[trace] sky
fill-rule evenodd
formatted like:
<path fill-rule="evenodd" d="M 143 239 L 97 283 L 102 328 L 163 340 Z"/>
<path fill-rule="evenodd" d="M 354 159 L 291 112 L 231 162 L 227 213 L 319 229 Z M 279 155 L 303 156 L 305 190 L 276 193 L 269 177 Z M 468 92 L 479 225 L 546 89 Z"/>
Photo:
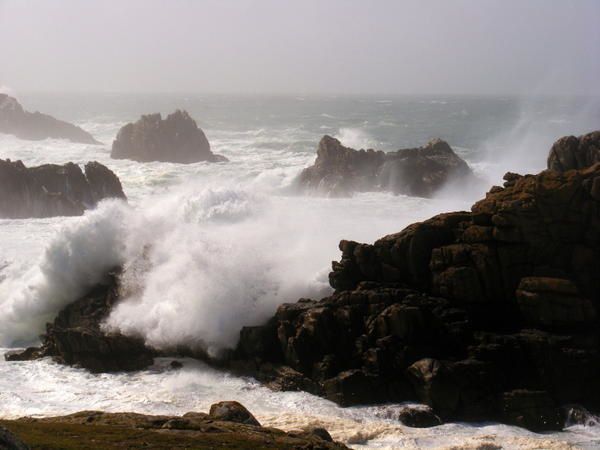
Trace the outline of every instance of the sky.
<path fill-rule="evenodd" d="M 0 89 L 16 92 L 127 92 L 366 94 L 555 94 L 600 95 L 600 0 L 196 0 L 0 0 Z"/>

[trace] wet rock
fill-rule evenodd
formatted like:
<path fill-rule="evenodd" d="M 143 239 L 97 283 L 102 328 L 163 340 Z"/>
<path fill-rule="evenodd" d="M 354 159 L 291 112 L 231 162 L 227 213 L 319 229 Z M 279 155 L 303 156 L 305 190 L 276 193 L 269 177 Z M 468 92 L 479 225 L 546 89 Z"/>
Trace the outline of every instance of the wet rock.
<path fill-rule="evenodd" d="M 119 333 L 107 332 L 100 327 L 119 298 L 117 273 L 110 273 L 105 280 L 80 299 L 70 304 L 60 311 L 53 323 L 47 325 L 46 333 L 42 337 L 42 346 L 38 348 L 30 348 L 19 354 L 4 355 L 6 360 L 16 360 L 35 359 L 49 356 L 62 363 L 79 366 L 94 372 L 110 372 L 140 370 L 153 364 L 154 351 L 146 347 L 140 338 L 125 336 Z"/>
<path fill-rule="evenodd" d="M 186 111 L 178 110 L 164 118 L 159 114 L 143 115 L 137 122 L 128 124 L 121 128 L 112 146 L 111 157 L 117 159 L 130 159 L 141 162 L 158 161 L 189 164 L 202 161 L 215 162 L 228 161 L 225 157 L 212 153 L 209 143 L 204 133 Z"/>
<path fill-rule="evenodd" d="M 296 182 L 303 188 L 333 195 L 348 195 L 354 192 L 375 191 L 390 191 L 396 194 L 414 195 L 428 197 L 448 183 L 466 184 L 476 182 L 473 172 L 463 160 L 457 156 L 446 142 L 439 139 L 432 140 L 421 148 L 405 149 L 387 153 L 371 150 L 356 150 L 343 146 L 340 141 L 329 136 L 323 136 L 317 150 L 317 158 L 313 166 L 303 170 Z"/>
<path fill-rule="evenodd" d="M 61 165 L 49 164 L 28 168 L 20 161 L 0 160 L 0 218 L 31 218 L 82 215 L 86 209 L 93 208 L 101 200 L 107 198 L 125 198 L 119 179 L 113 172 L 98 162 L 91 162 L 86 164 L 84 173 L 78 165 L 71 163 Z"/>
<path fill-rule="evenodd" d="M 227 421 L 251 425 L 260 426 L 260 424 L 252 414 L 242 405 L 238 402 L 234 401 L 223 401 L 210 406 L 209 416 L 217 420 Z"/>
<path fill-rule="evenodd" d="M 586 168 L 600 162 L 600 131 L 595 131 L 578 137 L 572 136 L 566 136 L 561 138 L 554 143 L 549 153 L 547 164 L 548 169 L 560 172 L 564 172 L 570 170 L 578 170 Z"/>
<path fill-rule="evenodd" d="M 414 407 L 407 406 L 401 409 L 398 414 L 398 420 L 407 426 L 415 428 L 427 428 L 437 426 L 442 424 L 441 419 L 435 414 L 431 408 L 422 406 Z"/>
<path fill-rule="evenodd" d="M 64 121 L 56 119 L 51 116 L 37 112 L 32 113 L 24 110 L 16 99 L 5 94 L 0 93 L 0 133 L 11 134 L 21 139 L 32 140 L 39 140 L 51 138 L 56 139 L 66 139 L 73 142 L 92 144 L 101 144 L 92 137 L 93 136 L 79 127 Z"/>
<path fill-rule="evenodd" d="M 535 431 L 557 430 L 562 428 L 564 421 L 564 417 L 552 398 L 545 391 L 533 391 L 521 389 L 504 393 L 502 397 L 502 417 L 505 422 L 526 428 Z"/>

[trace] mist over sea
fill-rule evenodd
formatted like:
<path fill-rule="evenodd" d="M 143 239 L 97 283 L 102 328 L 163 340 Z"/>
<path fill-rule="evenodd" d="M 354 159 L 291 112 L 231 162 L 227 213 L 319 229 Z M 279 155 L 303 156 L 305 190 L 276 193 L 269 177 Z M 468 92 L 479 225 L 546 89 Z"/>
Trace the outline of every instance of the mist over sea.
<path fill-rule="evenodd" d="M 600 125 L 600 98 L 584 97 L 368 96 L 237 96 L 165 94 L 141 95 L 105 94 L 88 95 L 20 94 L 18 99 L 29 111 L 38 110 L 75 123 L 93 134 L 103 145 L 76 144 L 58 140 L 26 141 L 0 134 L 0 157 L 23 161 L 27 166 L 52 163 L 99 161 L 118 174 L 130 202 L 107 200 L 81 217 L 14 220 L 0 219 L 0 345 L 6 349 L 31 345 L 59 310 L 94 285 L 109 268 L 122 264 L 129 294 L 113 312 L 105 326 L 142 337 L 151 345 L 163 349 L 185 343 L 216 354 L 235 346 L 241 326 L 261 324 L 282 303 L 327 295 L 330 261 L 339 259 L 338 241 L 345 238 L 367 243 L 438 213 L 468 208 L 486 192 L 444 189 L 431 199 L 368 192 L 341 199 L 297 194 L 290 186 L 298 173 L 314 161 L 318 142 L 325 133 L 338 138 L 345 146 L 389 151 L 422 145 L 432 138 L 443 138 L 484 180 L 487 187 L 501 183 L 504 172 L 535 173 L 545 168 L 549 147 L 560 136 L 593 131 Z M 450 424 L 423 430 L 404 427 L 391 419 L 395 406 L 340 408 L 325 400 L 303 393 L 274 393 L 252 381 L 224 374 L 195 361 L 185 360 L 181 372 L 167 371 L 168 360 L 159 360 L 153 369 L 136 373 L 96 375 L 45 360 L 21 363 L 0 362 L 0 416 L 53 415 L 88 409 L 167 414 L 206 409 L 213 401 L 236 399 L 257 415 L 261 423 L 286 429 L 306 423 L 324 425 L 335 438 L 357 448 L 482 448 L 486 444 L 512 448 L 598 448 L 600 433 L 594 425 L 570 427 L 566 432 L 541 435 L 505 425 Z M 178 108 L 187 110 L 206 134 L 214 152 L 226 156 L 231 162 L 185 165 L 110 159 L 110 147 L 120 127 L 146 113 L 169 113 Z"/>

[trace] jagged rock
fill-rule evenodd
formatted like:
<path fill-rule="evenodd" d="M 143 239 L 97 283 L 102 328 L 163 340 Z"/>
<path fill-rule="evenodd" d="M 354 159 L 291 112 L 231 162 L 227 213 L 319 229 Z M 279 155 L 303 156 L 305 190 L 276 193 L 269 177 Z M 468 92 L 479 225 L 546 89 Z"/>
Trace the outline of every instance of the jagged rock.
<path fill-rule="evenodd" d="M 432 140 L 421 148 L 405 149 L 387 153 L 371 150 L 356 150 L 343 146 L 340 141 L 329 136 L 323 136 L 317 150 L 317 158 L 314 165 L 303 170 L 297 181 L 301 187 L 334 195 L 347 195 L 353 192 L 376 191 L 390 191 L 394 193 L 429 197 L 449 182 L 463 183 L 477 182 L 473 173 L 464 160 L 457 156 L 446 142 L 439 139 Z"/>
<path fill-rule="evenodd" d="M 94 372 L 108 372 L 137 370 L 145 368 L 152 364 L 155 352 L 146 347 L 142 339 L 104 331 L 101 325 L 119 298 L 119 289 L 116 273 L 111 273 L 106 280 L 80 299 L 70 304 L 62 310 L 52 324 L 47 324 L 46 334 L 42 337 L 43 343 L 39 349 L 31 348 L 19 354 L 6 354 L 4 359 L 13 360 L 36 359 L 42 357 L 50 356 L 59 362 L 82 367 Z"/>
<path fill-rule="evenodd" d="M 73 142 L 92 144 L 101 144 L 92 137 L 93 136 L 79 127 L 64 121 L 56 119 L 48 115 L 37 112 L 32 113 L 25 111 L 16 99 L 0 92 L 0 133 L 11 134 L 21 139 L 32 140 L 40 140 L 49 138 L 62 139 L 66 139 Z"/>
<path fill-rule="evenodd" d="M 156 161 L 180 163 L 187 164 L 202 161 L 217 162 L 228 161 L 225 157 L 212 153 L 209 143 L 204 133 L 186 111 L 177 110 L 163 120 L 160 114 L 143 115 L 137 122 L 128 124 L 121 128 L 112 146 L 111 157 L 117 159 L 130 159 L 142 162 Z"/>
<path fill-rule="evenodd" d="M 113 172 L 98 162 L 90 162 L 85 165 L 85 174 L 78 165 L 71 163 L 61 165 L 49 164 L 28 168 L 20 161 L 0 160 L 0 218 L 21 218 L 83 215 L 85 209 L 92 208 L 101 200 L 105 198 L 125 198 L 119 179 Z"/>
<path fill-rule="evenodd" d="M 600 177 L 600 164 L 576 172 L 545 171 L 537 175 L 506 174 L 504 187 L 495 187 L 468 212 L 445 213 L 369 244 L 341 241 L 342 260 L 333 263 L 329 281 L 336 292 L 320 301 L 305 300 L 281 306 L 262 332 L 254 326 L 251 336 L 262 336 L 261 344 L 245 345 L 238 356 L 288 365 L 321 385 L 325 396 L 341 404 L 371 403 L 418 400 L 432 407 L 435 414 L 446 420 L 500 420 L 535 429 L 561 428 L 562 424 L 555 414 L 557 405 L 577 403 L 597 412 L 600 408 L 600 343 L 598 334 L 600 297 L 600 198 L 594 194 L 594 181 Z M 280 350 L 270 354 L 261 350 L 277 344 Z M 249 332 L 242 331 L 242 340 Z"/>
<path fill-rule="evenodd" d="M 600 162 L 600 131 L 595 131 L 578 137 L 572 136 L 566 136 L 561 138 L 554 143 L 550 151 L 547 162 L 548 169 L 563 172 L 570 170 L 578 170 L 586 168 Z"/>
<path fill-rule="evenodd" d="M 212 418 L 223 421 L 228 421 L 250 425 L 261 426 L 254 416 L 242 405 L 238 402 L 234 401 L 224 401 L 211 405 L 209 415 Z"/>

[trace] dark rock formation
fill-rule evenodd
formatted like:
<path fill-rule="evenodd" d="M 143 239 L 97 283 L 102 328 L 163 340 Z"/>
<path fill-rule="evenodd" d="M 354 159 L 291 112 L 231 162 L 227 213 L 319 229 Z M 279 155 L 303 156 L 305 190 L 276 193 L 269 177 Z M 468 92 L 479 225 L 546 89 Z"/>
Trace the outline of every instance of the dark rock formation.
<path fill-rule="evenodd" d="M 345 445 L 333 441 L 325 429 L 315 429 L 302 432 L 287 432 L 254 424 L 241 423 L 197 412 L 189 412 L 181 416 L 146 415 L 133 413 L 109 413 L 98 411 L 83 411 L 73 414 L 60 417 L 38 418 L 23 418 L 15 420 L 0 420 L 0 424 L 11 431 L 15 446 L 2 447 L 4 430 L 0 427 L 0 448 L 7 448 L 13 450 L 25 450 L 29 448 L 25 444 L 20 445 L 18 439 L 28 443 L 35 448 L 72 450 L 79 449 L 162 449 L 186 448 L 191 449 L 261 449 L 294 450 L 300 449 L 323 450 L 339 450 L 348 449 Z"/>
<path fill-rule="evenodd" d="M 79 127 L 64 121 L 56 119 L 48 115 L 37 112 L 32 113 L 25 111 L 16 99 L 5 94 L 0 93 L 0 133 L 11 134 L 21 139 L 32 140 L 40 140 L 49 138 L 62 139 L 66 139 L 73 142 L 92 144 L 101 144 L 92 137 L 93 136 Z"/>
<path fill-rule="evenodd" d="M 401 409 L 398 414 L 398 420 L 407 426 L 417 428 L 427 428 L 443 424 L 442 423 L 439 417 L 435 414 L 431 408 L 426 406 L 412 407 L 407 406 Z"/>
<path fill-rule="evenodd" d="M 210 417 L 216 420 L 220 420 L 259 426 L 261 425 L 256 418 L 242 405 L 238 402 L 234 401 L 224 401 L 211 405 L 209 413 Z"/>
<path fill-rule="evenodd" d="M 600 162 L 600 131 L 595 131 L 579 137 L 571 136 L 566 136 L 561 138 L 554 143 L 549 154 L 547 163 L 548 169 L 563 172 L 570 170 L 578 170 L 586 168 Z"/>
<path fill-rule="evenodd" d="M 228 161 L 225 157 L 212 153 L 209 143 L 204 133 L 186 111 L 177 110 L 163 120 L 160 114 L 143 115 L 137 122 L 128 124 L 121 128 L 112 147 L 111 157 L 117 159 L 130 159 L 141 162 L 156 161 L 180 163 L 188 164 L 202 161 L 217 162 Z"/>
<path fill-rule="evenodd" d="M 113 172 L 98 162 L 90 162 L 85 165 L 85 173 L 75 163 L 67 163 L 63 165 L 48 164 L 40 166 L 27 168 L 21 161 L 0 160 L 0 218 L 20 218 L 82 215 L 85 209 L 94 207 L 99 201 L 105 198 L 125 198 L 119 179 Z"/>
<path fill-rule="evenodd" d="M 357 151 L 343 146 L 340 141 L 329 136 L 323 136 L 317 150 L 317 158 L 314 165 L 303 170 L 297 180 L 300 187 L 335 195 L 347 195 L 353 192 L 376 191 L 390 191 L 396 194 L 402 194 L 429 197 L 446 184 L 452 182 L 464 184 L 478 182 L 466 162 L 456 155 L 446 142 L 438 139 L 432 140 L 422 147 L 387 153 L 370 149 Z"/>
<path fill-rule="evenodd" d="M 294 304 L 283 304 L 266 326 L 242 330 L 238 352 L 241 359 L 253 361 L 260 373 L 262 361 L 289 366 L 320 385 L 324 396 L 343 405 L 418 400 L 430 406 L 443 420 L 498 420 L 537 430 L 561 428 L 564 418 L 558 406 L 577 402 L 594 411 L 600 410 L 600 374 L 598 309 L 600 305 L 600 197 L 594 187 L 600 183 L 600 163 L 591 168 L 563 173 L 552 171 L 523 176 L 507 173 L 504 187 L 495 187 L 468 212 L 443 214 L 381 239 L 372 245 L 341 241 L 341 262 L 334 262 L 329 281 L 337 292 L 321 301 L 303 300 Z"/>
<path fill-rule="evenodd" d="M 52 324 L 47 324 L 46 334 L 42 336 L 43 344 L 40 348 L 29 348 L 20 353 L 7 353 L 4 358 L 10 361 L 32 359 L 49 356 L 62 363 L 79 366 L 94 372 L 107 372 L 136 370 L 145 368 L 152 364 L 154 352 L 146 347 L 142 339 L 124 336 L 118 333 L 108 333 L 101 329 L 102 324 L 119 298 L 118 292 L 119 287 L 115 273 L 110 273 L 106 280 L 86 295 L 63 309 Z"/>

